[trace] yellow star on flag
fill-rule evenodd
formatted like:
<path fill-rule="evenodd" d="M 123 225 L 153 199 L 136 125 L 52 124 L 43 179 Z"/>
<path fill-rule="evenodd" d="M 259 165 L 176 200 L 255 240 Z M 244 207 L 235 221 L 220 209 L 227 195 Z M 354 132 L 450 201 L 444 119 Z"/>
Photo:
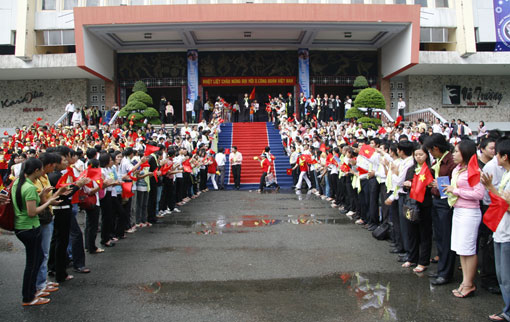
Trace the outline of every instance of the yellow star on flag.
<path fill-rule="evenodd" d="M 365 153 L 368 154 L 371 152 L 369 150 L 365 150 Z"/>
<path fill-rule="evenodd" d="M 427 177 L 423 174 L 422 174 L 419 176 L 419 180 L 422 182 L 424 182 L 426 178 Z"/>

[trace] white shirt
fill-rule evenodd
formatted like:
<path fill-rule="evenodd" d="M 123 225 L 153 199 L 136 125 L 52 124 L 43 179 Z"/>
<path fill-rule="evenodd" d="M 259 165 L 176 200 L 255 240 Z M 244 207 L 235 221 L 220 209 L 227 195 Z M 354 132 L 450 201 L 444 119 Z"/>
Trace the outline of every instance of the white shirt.
<path fill-rule="evenodd" d="M 398 110 L 405 109 L 406 105 L 405 101 L 401 100 L 403 101 L 399 101 L 397 107 L 398 105 Z"/>
<path fill-rule="evenodd" d="M 193 103 L 189 102 L 187 103 L 186 104 L 186 112 L 192 112 L 193 110 Z"/>
<path fill-rule="evenodd" d="M 229 156 L 229 161 L 231 164 L 232 165 L 241 165 L 242 163 L 243 158 L 241 153 L 238 151 L 234 153 L 231 153 Z"/>
<path fill-rule="evenodd" d="M 510 212 L 506 211 L 496 230 L 493 235 L 494 241 L 498 243 L 506 243 L 510 242 Z M 503 187 L 503 191 L 510 191 L 510 181 L 507 181 L 504 188 Z M 500 180 L 502 179 L 500 176 Z"/>
<path fill-rule="evenodd" d="M 215 161 L 216 161 L 218 167 L 220 166 L 224 166 L 225 164 L 226 158 L 224 154 L 222 153 L 217 153 L 215 157 Z"/>
<path fill-rule="evenodd" d="M 68 103 L 65 108 L 65 112 L 72 113 L 76 112 L 75 111 L 75 105 L 72 103 Z"/>
<path fill-rule="evenodd" d="M 492 182 L 495 187 L 498 187 L 505 172 L 505 170 L 503 167 L 499 166 L 497 161 L 497 157 L 495 156 L 490 161 L 486 163 L 482 170 L 484 172 L 483 173 L 487 174 L 492 175 Z M 483 204 L 485 205 L 489 205 L 491 204 L 491 200 L 489 194 L 487 190 L 486 189 L 484 193 Z"/>
<path fill-rule="evenodd" d="M 349 99 L 345 101 L 345 109 L 349 109 L 351 108 L 352 100 L 353 99 Z"/>

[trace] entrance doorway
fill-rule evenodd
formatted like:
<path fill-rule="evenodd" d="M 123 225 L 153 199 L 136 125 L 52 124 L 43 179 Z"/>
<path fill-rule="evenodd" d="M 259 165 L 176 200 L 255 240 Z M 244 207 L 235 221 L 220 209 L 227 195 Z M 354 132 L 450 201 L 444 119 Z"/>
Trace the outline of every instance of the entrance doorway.
<path fill-rule="evenodd" d="M 328 98 L 332 94 L 335 98 L 337 94 L 338 95 L 339 95 L 341 101 L 344 102 L 346 97 L 346 96 L 350 96 L 352 99 L 352 92 L 353 88 L 354 87 L 350 86 L 320 85 L 316 85 L 314 88 L 314 97 L 316 97 L 318 93 L 321 98 L 325 95 L 323 94 L 328 94 Z"/>
<path fill-rule="evenodd" d="M 204 102 L 208 99 L 214 103 L 218 96 L 222 97 L 226 102 L 232 105 L 237 101 L 241 105 L 241 103 L 245 93 L 250 95 L 254 87 L 252 86 L 219 86 L 215 87 L 203 87 L 202 97 L 204 98 Z M 295 86 L 255 86 L 255 98 L 259 104 L 259 112 L 256 116 L 257 121 L 267 121 L 267 114 L 265 110 L 266 105 L 269 101 L 269 96 L 276 97 L 281 93 L 286 100 L 288 93 L 292 93 L 295 103 Z M 241 106 L 240 121 L 245 122 L 249 120 L 249 112 L 243 110 L 243 106 Z"/>
<path fill-rule="evenodd" d="M 168 87 L 148 88 L 148 94 L 152 97 L 153 101 L 153 106 L 159 113 L 159 105 L 163 95 L 166 99 L 166 100 L 170 102 L 174 109 L 174 114 L 173 123 L 182 123 L 183 116 L 182 113 L 183 100 L 182 95 L 182 87 Z"/>

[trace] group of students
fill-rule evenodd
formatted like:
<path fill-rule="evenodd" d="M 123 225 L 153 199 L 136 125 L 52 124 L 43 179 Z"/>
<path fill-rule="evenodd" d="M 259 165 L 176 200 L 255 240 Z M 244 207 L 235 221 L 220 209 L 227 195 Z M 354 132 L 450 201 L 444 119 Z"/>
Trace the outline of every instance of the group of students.
<path fill-rule="evenodd" d="M 502 294 L 505 305 L 501 313 L 491 315 L 489 319 L 493 321 L 510 321 L 510 275 L 507 265 L 510 260 L 510 222 L 508 210 L 493 233 L 482 220 L 492 202 L 488 192 L 498 195 L 510 205 L 510 138 L 501 136 L 497 131 L 488 131 L 475 142 L 465 135 L 450 145 L 450 138 L 440 131 L 428 131 L 429 125 L 409 136 L 422 121 L 408 126 L 389 124 L 378 129 L 365 128 L 355 122 L 299 122 L 282 115 L 280 119 L 280 133 L 289 157 L 295 190 L 300 193 L 305 181 L 309 192 L 317 195 L 364 228 L 377 234 L 387 230 L 391 241 L 390 253 L 399 255 L 395 258 L 405 268 L 412 268 L 415 273 L 421 274 L 433 263 L 437 263 L 436 271 L 428 274 L 432 285 L 442 285 L 452 282 L 456 265 L 456 254 L 460 257 L 462 283 L 452 291 L 453 297 L 462 298 L 474 295 L 477 288 L 474 282 L 477 270 L 480 269 L 481 286 L 492 293 Z M 431 257 L 434 239 L 437 256 Z M 478 256 L 481 260 L 478 266 Z"/>
<path fill-rule="evenodd" d="M 215 119 L 212 123 L 203 125 L 197 129 L 186 124 L 180 129 L 138 132 L 140 136 L 131 142 L 128 136 L 134 132 L 103 127 L 92 131 L 81 129 L 74 135 L 75 141 L 69 141 L 70 145 L 45 146 L 19 145 L 31 131 L 27 130 L 18 131 L 9 141 L 5 141 L 7 147 L 0 151 L 4 164 L 8 156 L 7 168 L 2 168 L 3 186 L 11 186 L 11 199 L 1 194 L 0 203 L 12 203 L 15 215 L 14 220 L 15 235 L 26 247 L 26 265 L 23 277 L 22 302 L 24 306 L 41 305 L 49 302 L 48 296 L 74 277 L 68 273 L 68 267 L 71 263 L 75 273 L 90 273 L 85 264 L 85 252 L 92 254 L 104 253 L 106 247 L 113 247 L 120 240 L 142 228 L 151 226 L 167 214 L 180 212 L 179 208 L 209 190 L 206 185 L 210 181 L 215 190 L 224 189 L 224 177 L 226 156 L 222 147 L 215 153 L 212 148 L 219 132 L 219 122 Z M 236 179 L 236 188 L 240 187 L 240 169 L 243 155 L 233 146 L 229 156 Z M 80 209 L 86 213 L 85 230 L 81 230 L 76 217 Z M 193 132 L 211 131 L 215 133 L 203 141 Z M 65 130 L 59 128 L 53 136 L 62 136 Z M 41 128 L 35 131 L 42 138 L 45 131 Z M 50 282 L 47 276 L 54 276 L 56 282 Z M 23 151 L 13 150 L 9 145 L 13 145 Z M 103 140 L 96 136 L 100 130 Z M 130 146 L 123 145 L 119 142 L 127 142 Z M 101 234 L 97 237 L 99 225 Z"/>

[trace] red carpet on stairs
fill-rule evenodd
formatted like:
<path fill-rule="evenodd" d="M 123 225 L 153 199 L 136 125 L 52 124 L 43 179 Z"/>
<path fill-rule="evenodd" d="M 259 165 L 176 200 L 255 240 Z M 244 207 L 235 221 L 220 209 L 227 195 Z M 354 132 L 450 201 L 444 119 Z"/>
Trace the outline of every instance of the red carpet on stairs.
<path fill-rule="evenodd" d="M 265 147 L 269 145 L 268 140 L 266 124 L 265 122 L 255 122 L 253 123 L 234 123 L 232 132 L 232 146 L 236 146 L 243 156 L 243 160 L 241 168 L 241 184 L 251 184 L 259 182 L 262 171 L 259 160 L 254 160 L 255 155 L 259 157 Z M 230 184 L 233 184 L 233 176 L 230 174 Z"/>

